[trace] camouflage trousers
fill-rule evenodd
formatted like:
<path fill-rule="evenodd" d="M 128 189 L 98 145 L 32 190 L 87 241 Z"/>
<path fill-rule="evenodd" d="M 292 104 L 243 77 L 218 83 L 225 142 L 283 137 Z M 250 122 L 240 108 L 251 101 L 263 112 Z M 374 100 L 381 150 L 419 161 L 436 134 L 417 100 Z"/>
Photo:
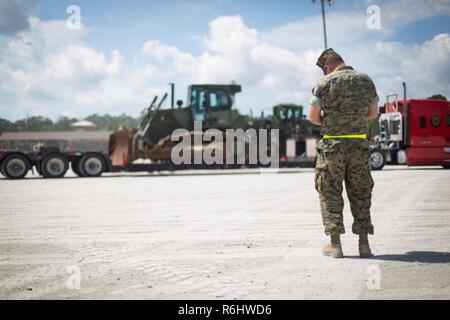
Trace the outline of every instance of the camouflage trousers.
<path fill-rule="evenodd" d="M 370 217 L 371 197 L 374 182 L 371 175 L 371 171 L 369 163 L 369 149 L 365 146 L 357 146 L 344 143 L 340 143 L 333 146 L 332 150 L 323 149 L 318 151 L 318 156 L 316 165 L 315 186 L 320 198 L 320 205 L 322 218 L 325 229 L 325 233 L 344 234 L 345 230 L 343 222 L 343 213 L 344 201 L 342 195 L 344 182 L 352 214 L 354 219 L 352 227 L 352 232 L 356 234 L 365 233 L 373 234 L 374 230 Z"/>

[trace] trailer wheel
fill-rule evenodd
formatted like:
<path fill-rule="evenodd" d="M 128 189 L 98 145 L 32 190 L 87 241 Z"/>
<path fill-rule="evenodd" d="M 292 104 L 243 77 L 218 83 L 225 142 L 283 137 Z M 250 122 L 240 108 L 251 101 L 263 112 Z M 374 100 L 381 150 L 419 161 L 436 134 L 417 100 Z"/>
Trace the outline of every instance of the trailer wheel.
<path fill-rule="evenodd" d="M 100 177 L 103 172 L 105 167 L 104 162 L 101 156 L 97 154 L 88 154 L 84 156 L 83 156 L 81 160 L 79 162 L 78 169 L 82 176 L 87 177 Z"/>
<path fill-rule="evenodd" d="M 9 179 L 14 179 L 16 180 L 24 178 L 28 172 L 30 168 L 30 164 L 28 159 L 22 155 L 18 154 L 14 154 L 7 157 L 3 162 L 1 170 L 3 175 Z"/>
<path fill-rule="evenodd" d="M 63 178 L 66 173 L 68 169 L 68 161 L 64 155 L 57 153 L 53 153 L 46 156 L 42 162 L 41 168 L 42 174 L 45 178 Z"/>
<path fill-rule="evenodd" d="M 74 173 L 79 177 L 83 177 L 82 173 L 79 171 L 79 167 L 80 159 L 76 159 L 71 162 L 71 168 Z"/>
<path fill-rule="evenodd" d="M 370 164 L 372 170 L 382 170 L 385 165 L 385 158 L 384 153 L 378 150 L 374 150 L 372 151 L 371 151 L 369 160 Z"/>

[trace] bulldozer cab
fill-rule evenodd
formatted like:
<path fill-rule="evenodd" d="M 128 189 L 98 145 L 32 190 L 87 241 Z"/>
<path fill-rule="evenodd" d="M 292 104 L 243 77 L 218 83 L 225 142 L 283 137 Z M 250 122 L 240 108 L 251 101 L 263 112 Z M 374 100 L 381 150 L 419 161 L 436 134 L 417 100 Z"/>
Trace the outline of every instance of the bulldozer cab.
<path fill-rule="evenodd" d="M 284 121 L 290 121 L 295 120 L 302 119 L 303 111 L 303 110 L 302 106 L 292 105 L 280 105 L 274 107 L 274 114 L 279 120 Z"/>
<path fill-rule="evenodd" d="M 279 124 L 281 130 L 286 132 L 286 134 L 291 134 L 295 132 L 301 128 L 303 117 L 303 107 L 298 105 L 290 104 L 284 104 L 273 107 L 273 114 Z"/>
<path fill-rule="evenodd" d="M 195 121 L 203 121 L 207 120 L 207 114 L 223 111 L 227 111 L 231 110 L 234 104 L 235 96 L 236 93 L 241 92 L 241 86 L 237 85 L 191 85 L 188 89 L 188 106 L 191 110 Z"/>

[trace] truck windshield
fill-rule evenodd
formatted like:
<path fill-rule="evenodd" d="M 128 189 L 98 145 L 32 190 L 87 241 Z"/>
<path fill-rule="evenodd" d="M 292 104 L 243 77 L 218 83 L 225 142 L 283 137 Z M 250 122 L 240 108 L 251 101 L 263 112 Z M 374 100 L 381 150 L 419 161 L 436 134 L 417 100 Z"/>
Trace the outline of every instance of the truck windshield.
<path fill-rule="evenodd" d="M 232 102 L 229 95 L 226 91 L 218 90 L 210 90 L 199 88 L 192 88 L 189 98 L 190 106 L 196 114 L 204 113 L 209 108 L 211 111 L 226 110 L 230 109 L 232 105 Z"/>
<path fill-rule="evenodd" d="M 276 112 L 276 116 L 281 120 L 285 120 L 300 119 L 301 117 L 301 110 L 298 110 L 290 108 L 282 108 L 284 109 L 280 109 Z"/>
<path fill-rule="evenodd" d="M 228 96 L 225 92 L 221 91 L 215 91 L 209 93 L 209 99 L 210 107 L 214 110 L 225 110 L 230 108 L 230 102 Z"/>
<path fill-rule="evenodd" d="M 193 89 L 191 92 L 190 100 L 190 104 L 191 108 L 196 112 L 194 113 L 204 113 L 206 109 L 206 91 L 202 89 Z"/>

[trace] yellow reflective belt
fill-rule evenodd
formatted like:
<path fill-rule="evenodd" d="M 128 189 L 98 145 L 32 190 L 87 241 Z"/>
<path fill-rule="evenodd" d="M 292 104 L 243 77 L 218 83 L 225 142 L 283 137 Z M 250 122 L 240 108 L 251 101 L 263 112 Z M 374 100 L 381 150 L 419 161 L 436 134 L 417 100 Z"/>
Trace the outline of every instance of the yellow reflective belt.
<path fill-rule="evenodd" d="M 343 135 L 339 135 L 333 136 L 324 134 L 323 139 L 343 138 L 354 139 L 366 139 L 367 137 L 367 135 L 365 134 L 357 134 Z"/>

